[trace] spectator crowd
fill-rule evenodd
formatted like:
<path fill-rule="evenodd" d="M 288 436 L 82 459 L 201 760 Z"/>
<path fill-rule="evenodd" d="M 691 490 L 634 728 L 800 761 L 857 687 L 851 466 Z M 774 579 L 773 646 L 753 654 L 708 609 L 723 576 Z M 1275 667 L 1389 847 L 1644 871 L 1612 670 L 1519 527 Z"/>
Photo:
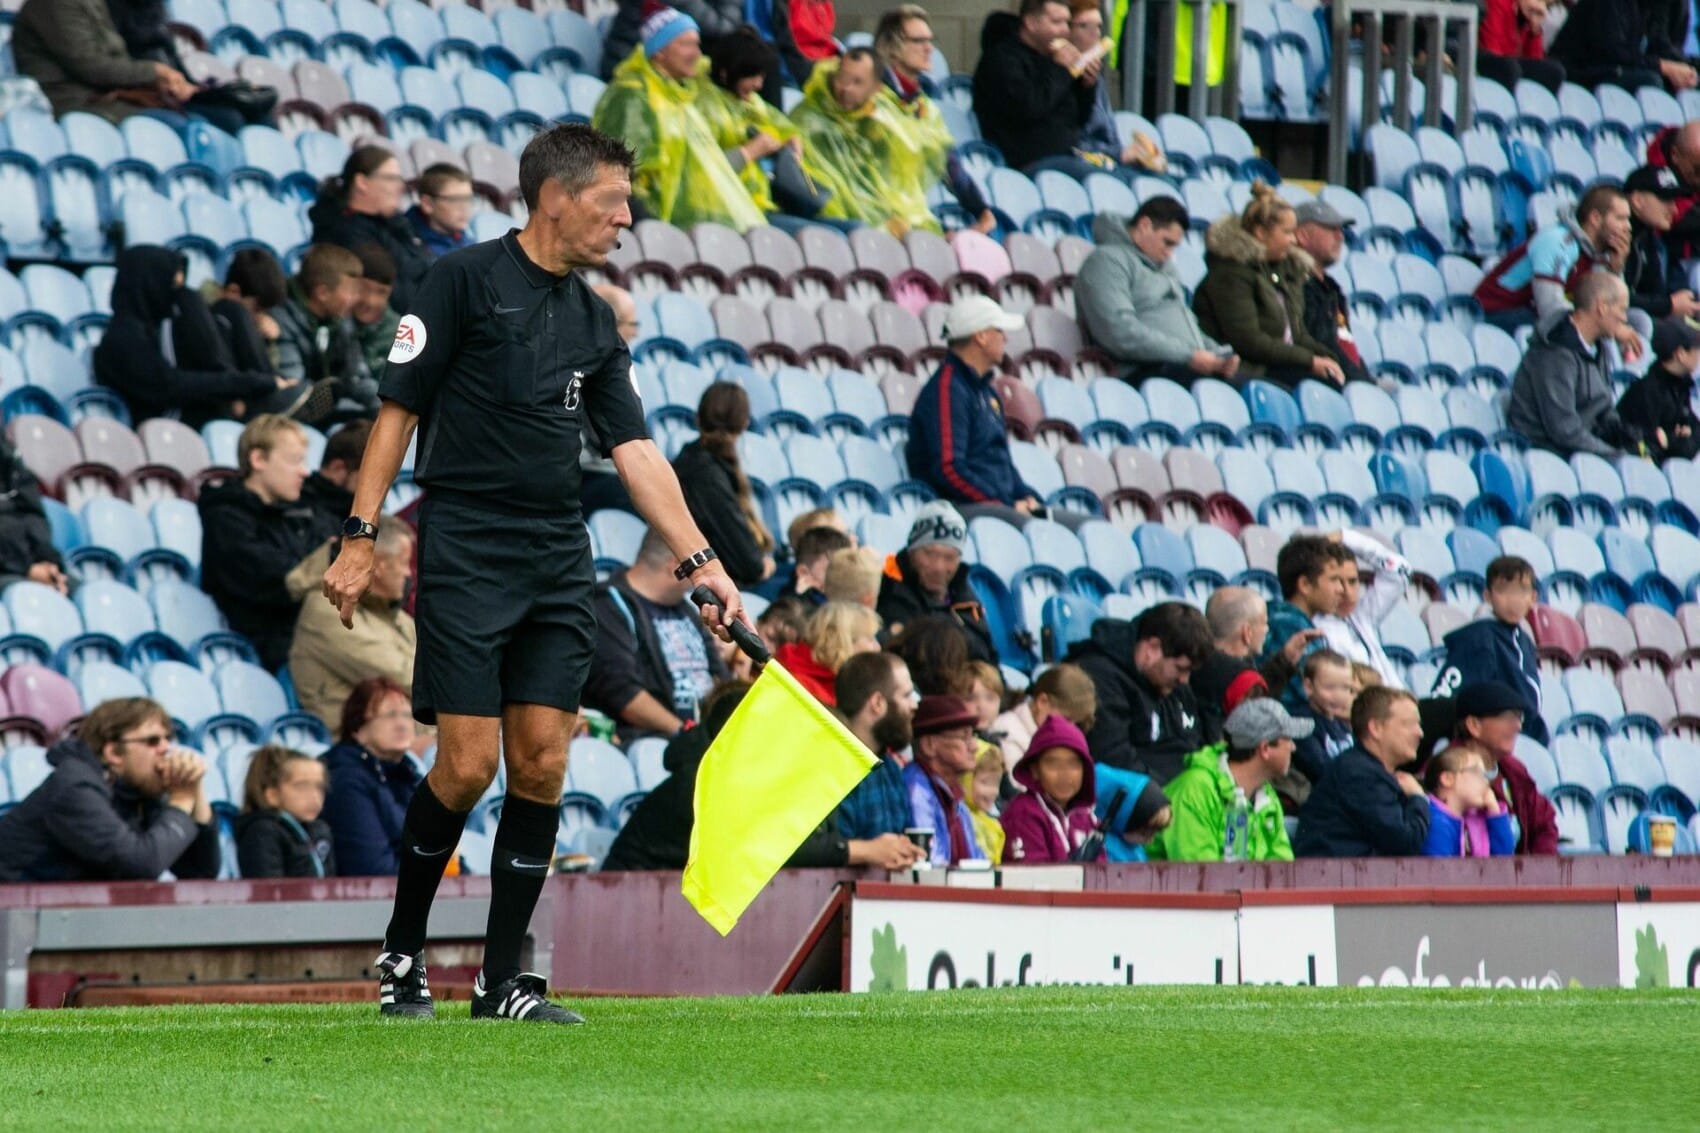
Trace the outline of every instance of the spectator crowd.
<path fill-rule="evenodd" d="M 1518 735 L 1547 741 L 1530 616 L 1538 580 L 1530 562 L 1506 555 L 1487 566 L 1484 617 L 1452 632 L 1435 689 L 1406 689 L 1377 631 L 1412 574 L 1405 558 L 1362 531 L 1298 532 L 1279 549 L 1276 599 L 1225 585 L 1203 607 L 1160 601 L 1133 619 L 1104 618 L 1020 692 L 1006 686 L 993 628 L 964 561 L 974 520 L 1086 522 L 1025 481 L 1012 454 L 1000 384 L 1021 319 L 984 294 L 951 301 L 943 317 L 944 356 L 916 393 L 902 461 L 935 498 L 912 512 L 903 546 L 864 547 L 830 507 L 773 531 L 740 452 L 753 415 L 746 389 L 725 380 L 707 386 L 675 463 L 690 509 L 737 584 L 767 600 L 756 626 L 777 659 L 877 755 L 880 763 L 795 854 L 793 865 L 947 866 L 970 862 L 1289 860 L 1298 857 L 1555 854 L 1556 815 L 1515 753 Z M 217 876 L 222 815 L 244 877 L 393 874 L 403 817 L 432 740 L 412 719 L 414 529 L 407 514 L 378 518 L 373 588 L 345 629 L 317 588 L 338 547 L 397 324 L 434 260 L 466 247 L 477 186 L 459 165 L 430 165 L 410 185 L 389 148 L 362 144 L 317 191 L 310 244 L 286 267 L 259 248 L 233 254 L 221 282 L 190 290 L 181 253 L 147 245 L 123 250 L 92 372 L 140 420 L 170 413 L 194 428 L 221 417 L 243 422 L 234 468 L 200 488 L 201 586 L 266 670 L 287 668 L 300 703 L 336 741 L 319 759 L 273 744 L 252 751 L 237 800 L 209 797 L 206 760 L 180 746 L 167 709 L 143 697 L 102 702 L 51 747 L 45 782 L 0 817 L 0 881 Z M 942 190 L 981 233 L 998 223 L 934 101 L 932 19 L 913 4 L 886 13 L 867 48 L 839 44 L 831 0 L 621 2 L 608 37 L 609 79 L 593 121 L 634 148 L 633 211 L 678 225 L 940 231 L 931 201 Z M 1474 295 L 1489 322 L 1530 336 L 1509 392 L 1506 421 L 1541 450 L 1663 460 L 1700 453 L 1692 390 L 1700 356 L 1700 306 L 1691 277 L 1700 200 L 1700 121 L 1661 132 L 1623 185 L 1600 184 L 1490 268 Z M 1324 202 L 1289 203 L 1260 181 L 1239 213 L 1205 218 L 1205 273 L 1189 297 L 1173 259 L 1196 221 L 1176 197 L 1149 196 L 1132 216 L 1100 215 L 1076 287 L 1081 335 L 1127 379 L 1371 382 L 1335 267 L 1354 223 Z M 603 868 L 681 868 L 689 843 L 695 768 L 754 677 L 747 659 L 705 632 L 660 536 L 646 530 L 631 562 L 597 585 L 598 640 L 584 706 L 619 744 L 662 738 L 668 777 L 635 806 Z M 1132 178 L 1165 162 L 1151 138 L 1120 139 L 1110 112 L 1098 5 L 1027 0 L 986 18 L 973 88 L 981 129 L 1013 168 Z M 271 113 L 263 89 L 231 90 L 188 77 L 157 5 L 26 0 L 12 28 L 18 71 L 36 77 L 56 111 L 201 120 L 229 132 Z M 1699 52 L 1687 2 L 1487 0 L 1478 67 L 1492 78 L 1693 89 Z M 8 446 L 1 454 L 0 581 L 75 586 L 49 535 L 35 480 Z M 586 511 L 632 509 L 593 437 L 584 448 Z M 631 295 L 599 287 L 628 341 L 641 329 Z M 1650 367 L 1620 398 L 1613 374 L 1645 353 Z M 803 93 L 789 115 L 772 102 L 787 81 Z M 305 424 L 329 435 L 314 468 Z"/>

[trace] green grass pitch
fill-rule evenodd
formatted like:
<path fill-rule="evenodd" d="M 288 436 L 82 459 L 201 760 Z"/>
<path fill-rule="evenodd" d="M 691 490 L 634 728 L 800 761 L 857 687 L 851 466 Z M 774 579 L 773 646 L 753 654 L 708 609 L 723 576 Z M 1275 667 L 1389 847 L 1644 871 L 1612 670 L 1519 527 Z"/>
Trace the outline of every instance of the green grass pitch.
<path fill-rule="evenodd" d="M 584 1001 L 590 1025 L 568 1029 L 469 1021 L 465 1003 L 444 1005 L 435 1023 L 381 1022 L 368 1006 L 207 1007 L 16 1012 L 0 1018 L 0 1129 L 546 1130 L 848 1129 L 870 1131 L 1023 1130 L 1530 1129 L 1694 1129 L 1700 1122 L 1700 999 L 1692 992 L 1513 992 L 1277 989 L 1059 988 L 749 999 Z"/>

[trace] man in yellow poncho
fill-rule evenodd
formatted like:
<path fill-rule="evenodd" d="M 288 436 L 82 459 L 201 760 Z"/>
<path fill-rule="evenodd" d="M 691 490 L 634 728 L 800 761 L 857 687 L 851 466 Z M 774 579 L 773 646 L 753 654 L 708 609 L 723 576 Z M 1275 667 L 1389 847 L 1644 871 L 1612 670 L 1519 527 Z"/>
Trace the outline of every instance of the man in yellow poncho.
<path fill-rule="evenodd" d="M 781 139 L 758 129 L 754 137 L 741 130 L 731 139 L 721 138 L 703 109 L 709 106 L 724 130 L 733 117 L 718 105 L 721 97 L 705 79 L 700 34 L 694 19 L 671 8 L 660 8 L 643 22 L 641 43 L 616 69 L 592 116 L 595 127 L 622 139 L 636 152 L 632 191 L 652 216 L 684 228 L 704 220 L 725 224 L 740 232 L 764 224 L 772 202 L 765 197 L 765 174 L 762 178 L 763 198 L 752 196 L 753 177 L 748 183 L 738 173 L 781 148 Z"/>
<path fill-rule="evenodd" d="M 883 87 L 875 54 L 865 48 L 854 48 L 838 59 L 818 63 L 804 90 L 804 101 L 796 107 L 792 117 L 825 187 L 833 192 L 822 216 L 884 226 L 898 236 L 912 228 L 941 230 L 926 201 L 926 192 L 942 176 L 952 140 L 940 118 L 919 119 L 907 113 Z"/>

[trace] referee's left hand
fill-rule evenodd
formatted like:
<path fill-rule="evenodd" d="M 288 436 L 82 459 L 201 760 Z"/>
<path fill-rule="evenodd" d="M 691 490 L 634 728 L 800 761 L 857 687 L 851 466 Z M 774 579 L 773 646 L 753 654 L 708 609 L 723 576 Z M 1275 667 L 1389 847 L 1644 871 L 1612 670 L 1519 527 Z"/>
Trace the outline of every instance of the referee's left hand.
<path fill-rule="evenodd" d="M 692 587 L 699 585 L 708 587 L 719 600 L 722 608 L 718 609 L 711 605 L 704 605 L 699 608 L 705 625 L 722 641 L 731 642 L 731 635 L 728 627 L 738 620 L 745 620 L 740 591 L 724 570 L 717 560 L 706 564 L 691 576 Z"/>
<path fill-rule="evenodd" d="M 322 586 L 323 595 L 338 611 L 340 619 L 346 628 L 352 628 L 354 610 L 371 586 L 373 571 L 373 539 L 344 539 L 340 551 L 325 573 Z"/>

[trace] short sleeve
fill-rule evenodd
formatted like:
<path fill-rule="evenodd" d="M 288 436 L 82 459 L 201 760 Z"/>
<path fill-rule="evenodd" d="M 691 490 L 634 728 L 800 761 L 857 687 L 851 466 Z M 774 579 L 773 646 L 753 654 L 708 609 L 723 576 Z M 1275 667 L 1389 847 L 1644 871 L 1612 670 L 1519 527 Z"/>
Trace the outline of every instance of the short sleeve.
<path fill-rule="evenodd" d="M 1568 234 L 1561 226 L 1543 230 L 1531 240 L 1528 255 L 1533 278 L 1562 282 L 1566 280 L 1574 263 L 1574 244 L 1567 238 Z"/>
<path fill-rule="evenodd" d="M 466 276 L 457 263 L 438 264 L 425 276 L 398 324 L 378 391 L 382 398 L 396 402 L 414 414 L 426 413 L 436 400 L 458 353 L 470 298 L 465 283 Z"/>
<path fill-rule="evenodd" d="M 623 341 L 587 381 L 585 389 L 585 407 L 588 420 L 601 442 L 603 450 L 610 453 L 622 443 L 648 438 L 644 409 L 638 392 L 630 354 Z"/>

